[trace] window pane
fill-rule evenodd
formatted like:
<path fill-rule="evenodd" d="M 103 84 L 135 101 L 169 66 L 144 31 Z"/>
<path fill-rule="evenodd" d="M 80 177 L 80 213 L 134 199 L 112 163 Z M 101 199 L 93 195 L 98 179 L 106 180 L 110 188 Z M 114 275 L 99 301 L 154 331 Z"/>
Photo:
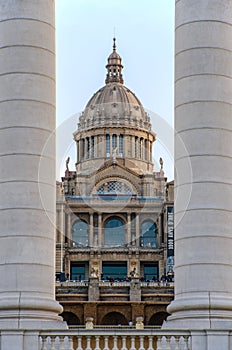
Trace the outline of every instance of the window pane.
<path fill-rule="evenodd" d="M 122 157 L 124 153 L 124 139 L 123 135 L 120 135 L 119 138 L 119 155 Z"/>
<path fill-rule="evenodd" d="M 157 232 L 156 224 L 151 221 L 146 221 L 142 223 L 141 228 L 141 232 L 140 245 L 146 247 L 156 247 L 157 245 Z"/>
<path fill-rule="evenodd" d="M 145 280 L 149 280 L 158 279 L 158 263 L 151 263 L 149 264 L 144 264 L 144 276 Z"/>
<path fill-rule="evenodd" d="M 110 157 L 110 136 L 108 133 L 106 136 L 106 157 Z"/>
<path fill-rule="evenodd" d="M 105 225 L 105 231 L 104 229 L 105 237 L 105 245 L 110 246 L 117 246 L 124 245 L 124 227 L 123 222 L 119 219 L 115 217 L 108 220 Z"/>
<path fill-rule="evenodd" d="M 88 225 L 86 222 L 82 221 L 76 221 L 73 226 L 72 231 L 72 239 L 75 244 L 80 245 L 88 246 Z"/>
<path fill-rule="evenodd" d="M 116 147 L 117 149 L 117 136 L 118 135 L 114 134 L 112 136 L 112 145 L 113 151 Z"/>
<path fill-rule="evenodd" d="M 127 263 L 125 262 L 114 263 L 108 262 L 103 262 L 102 264 L 102 268 L 103 278 L 105 279 L 109 278 L 108 279 L 112 278 L 115 279 L 122 279 L 126 278 L 127 274 Z"/>
<path fill-rule="evenodd" d="M 75 263 L 71 263 L 71 280 L 76 280 L 78 281 L 85 280 L 85 264 L 83 263 L 77 263 L 73 262 Z"/>

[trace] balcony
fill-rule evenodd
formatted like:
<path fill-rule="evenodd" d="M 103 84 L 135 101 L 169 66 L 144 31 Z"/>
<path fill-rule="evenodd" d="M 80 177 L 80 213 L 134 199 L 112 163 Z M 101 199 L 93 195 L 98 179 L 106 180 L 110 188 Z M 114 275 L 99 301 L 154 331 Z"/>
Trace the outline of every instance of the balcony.
<path fill-rule="evenodd" d="M 153 328 L 137 329 L 133 327 L 122 327 L 112 328 L 107 327 L 103 328 L 88 329 L 80 328 L 74 330 L 58 331 L 59 332 L 52 331 L 40 332 L 39 337 L 39 350 L 120 350 L 169 350 L 173 349 L 178 350 L 191 350 L 191 338 L 190 331 L 165 331 Z"/>

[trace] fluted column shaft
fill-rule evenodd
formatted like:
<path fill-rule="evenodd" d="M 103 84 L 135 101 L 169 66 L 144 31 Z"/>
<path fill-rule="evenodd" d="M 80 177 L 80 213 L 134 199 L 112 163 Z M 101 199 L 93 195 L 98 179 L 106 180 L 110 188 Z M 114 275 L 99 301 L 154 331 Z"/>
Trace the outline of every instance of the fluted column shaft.
<path fill-rule="evenodd" d="M 232 221 L 232 82 L 232 2 L 228 0 L 193 0 L 176 0 L 175 81 L 175 165 L 176 171 L 175 188 L 175 299 L 168 309 L 172 315 L 168 322 L 170 326 L 197 328 L 207 327 L 212 328 L 228 327 L 232 319 L 232 237 L 231 233 Z"/>
<path fill-rule="evenodd" d="M 1 328 L 29 328 L 38 327 L 39 323 L 46 327 L 46 320 L 55 322 L 57 328 L 58 314 L 63 310 L 55 300 L 54 278 L 55 274 L 55 126 L 55 45 L 54 0 L 33 1 L 29 0 L 0 0 L 0 120 L 1 124 L 0 137 L 1 162 L 0 167 L 0 190 L 1 194 L 0 233 L 0 324 Z"/>

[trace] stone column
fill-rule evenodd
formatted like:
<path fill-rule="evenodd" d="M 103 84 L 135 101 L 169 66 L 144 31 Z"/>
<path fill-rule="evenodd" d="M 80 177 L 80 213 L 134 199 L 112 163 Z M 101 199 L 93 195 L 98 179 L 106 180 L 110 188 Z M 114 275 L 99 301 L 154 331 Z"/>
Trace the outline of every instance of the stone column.
<path fill-rule="evenodd" d="M 139 247 L 140 245 L 140 224 L 139 215 L 140 214 L 136 213 L 136 246 Z"/>
<path fill-rule="evenodd" d="M 90 213 L 90 218 L 89 233 L 89 246 L 92 247 L 94 246 L 94 240 L 93 236 L 94 232 L 93 221 L 93 213 Z"/>
<path fill-rule="evenodd" d="M 64 226 L 65 222 L 64 217 L 65 217 L 64 204 L 62 204 L 60 208 L 61 208 L 60 211 L 60 244 L 61 257 L 60 258 L 60 265 L 61 269 L 59 271 L 63 272 L 63 263 L 64 253 L 65 235 L 65 231 Z"/>
<path fill-rule="evenodd" d="M 231 233 L 232 221 L 232 188 L 231 184 L 232 164 L 232 64 L 232 5 L 231 0 L 196 0 L 192 1 L 180 0 L 176 2 L 175 103 L 175 163 L 176 167 L 175 190 L 175 299 L 168 308 L 168 312 L 172 314 L 167 324 L 170 327 L 197 329 L 212 328 L 230 328 L 232 320 L 232 237 Z"/>
<path fill-rule="evenodd" d="M 66 231 L 67 236 L 67 240 L 69 245 L 71 245 L 72 239 L 72 232 L 71 219 L 71 215 L 69 211 L 66 215 L 67 221 L 67 233 Z"/>
<path fill-rule="evenodd" d="M 0 190 L 1 194 L 0 241 L 0 325 L 1 329 L 8 328 L 15 329 L 50 328 L 62 326 L 61 318 L 57 316 L 63 309 L 55 300 L 55 164 L 55 17 L 54 0 L 37 1 L 21 0 L 0 1 L 0 106 L 1 124 L 0 139 L 1 159 Z"/>
<path fill-rule="evenodd" d="M 77 164 L 79 162 L 80 158 L 79 147 L 80 141 L 77 141 L 76 143 L 77 157 Z"/>
<path fill-rule="evenodd" d="M 98 247 L 101 247 L 102 245 L 102 215 L 100 212 L 98 215 Z"/>
<path fill-rule="evenodd" d="M 134 158 L 135 156 L 135 137 L 133 134 L 131 141 L 131 158 Z"/>
<path fill-rule="evenodd" d="M 131 229 L 131 213 L 127 213 L 127 234 L 126 245 L 127 243 L 130 247 L 132 242 Z"/>

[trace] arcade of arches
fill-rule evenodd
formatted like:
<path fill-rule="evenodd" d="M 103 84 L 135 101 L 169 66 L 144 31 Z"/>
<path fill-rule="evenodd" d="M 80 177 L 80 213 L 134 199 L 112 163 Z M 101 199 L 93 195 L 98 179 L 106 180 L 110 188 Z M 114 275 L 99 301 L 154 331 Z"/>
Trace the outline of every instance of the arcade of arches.
<path fill-rule="evenodd" d="M 144 303 L 139 308 L 138 304 L 123 305 L 121 302 L 115 305 L 109 305 L 102 303 L 97 303 L 95 307 L 91 302 L 88 306 L 81 305 L 75 306 L 70 305 L 66 305 L 66 311 L 61 314 L 63 318 L 68 324 L 70 326 L 76 326 L 83 325 L 87 317 L 94 317 L 94 324 L 103 325 L 128 325 L 131 320 L 134 326 L 138 316 L 144 317 L 144 324 L 152 326 L 161 326 L 163 322 L 167 318 L 168 314 L 165 309 L 165 307 L 160 305 L 158 306 L 153 303 L 148 304 Z"/>

